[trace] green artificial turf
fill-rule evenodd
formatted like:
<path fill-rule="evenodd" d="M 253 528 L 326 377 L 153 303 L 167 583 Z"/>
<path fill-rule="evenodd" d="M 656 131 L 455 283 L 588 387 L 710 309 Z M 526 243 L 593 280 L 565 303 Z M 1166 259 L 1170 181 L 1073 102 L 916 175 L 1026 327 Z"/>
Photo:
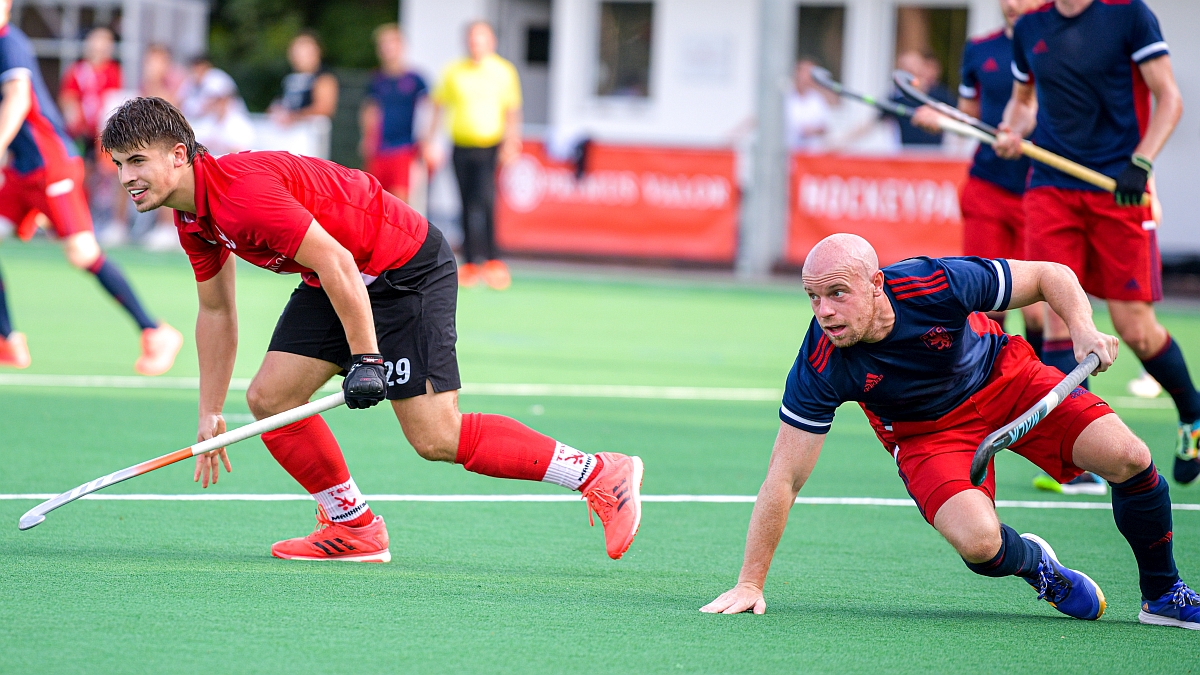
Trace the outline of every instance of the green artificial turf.
<path fill-rule="evenodd" d="M 0 509 L 0 673 L 115 672 L 916 672 L 1192 672 L 1197 634 L 1137 625 L 1137 579 L 1133 559 L 1105 510 L 1001 509 L 1005 522 L 1049 539 L 1065 563 L 1087 571 L 1106 591 L 1110 611 L 1097 623 L 1064 619 L 1018 580 L 973 576 L 912 507 L 797 505 L 769 578 L 767 616 L 707 616 L 696 610 L 736 580 L 751 504 L 647 503 L 640 536 L 622 561 L 606 559 L 601 530 L 589 528 L 583 503 L 375 503 L 391 533 L 393 561 L 385 566 L 282 562 L 268 557 L 273 540 L 305 533 L 312 525 L 310 502 L 80 501 L 65 507 L 30 532 L 18 532 L 15 520 L 36 501 L 2 500 Z M 505 294 L 473 289 L 460 293 L 459 352 L 464 381 L 477 383 L 627 384 L 781 388 L 810 315 L 803 295 L 794 287 L 752 288 L 719 283 L 598 279 L 526 271 Z M 462 408 L 507 414 L 584 450 L 636 453 L 646 460 L 646 494 L 754 494 L 763 477 L 778 422 L 777 403 L 463 395 Z M 0 494 L 56 492 L 192 442 L 195 425 L 195 391 L 0 386 Z M 3 244 L 0 259 L 17 327 L 28 334 L 34 361 L 30 374 L 130 375 L 138 346 L 132 325 L 88 276 L 69 269 L 54 246 Z M 499 481 L 417 458 L 386 408 L 328 413 L 360 488 L 369 494 L 563 493 L 551 485 Z M 905 498 L 893 465 L 854 406 L 843 407 L 804 496 Z M 239 266 L 240 350 L 235 377 L 251 377 L 296 277 L 279 277 Z M 194 284 L 181 257 L 114 252 L 153 311 L 189 334 L 195 313 Z M 1168 467 L 1175 433 L 1171 408 L 1130 408 L 1123 388 L 1138 366 L 1127 354 L 1110 373 L 1091 380 Z M 213 493 L 300 493 L 256 439 L 231 449 L 235 473 L 222 476 Z M 999 499 L 1071 501 L 1031 489 L 1032 465 L 1007 452 L 997 459 Z M 182 463 L 111 488 L 108 493 L 195 494 L 189 465 Z M 1176 511 L 1176 556 L 1185 579 L 1200 579 L 1200 511 Z M 1163 318 L 1193 363 L 1200 363 L 1200 314 L 1164 311 Z M 196 376 L 195 353 L 190 338 L 171 376 Z M 1200 488 L 1172 487 L 1175 502 L 1200 503 Z M 239 392 L 232 392 L 227 409 L 233 416 L 247 414 Z"/>

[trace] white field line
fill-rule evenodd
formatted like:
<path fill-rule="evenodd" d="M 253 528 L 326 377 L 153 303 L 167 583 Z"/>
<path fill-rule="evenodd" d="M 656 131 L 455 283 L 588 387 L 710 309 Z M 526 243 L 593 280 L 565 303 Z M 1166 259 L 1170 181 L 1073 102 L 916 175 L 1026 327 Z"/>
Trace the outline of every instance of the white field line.
<path fill-rule="evenodd" d="M 526 397 L 561 397 L 733 401 L 780 401 L 783 391 L 772 388 L 741 388 L 673 386 L 532 384 L 466 383 L 461 390 L 463 394 L 472 395 Z M 150 378 L 131 376 L 95 376 L 0 374 L 0 386 L 19 387 L 104 388 L 197 390 L 199 385 L 199 378 L 171 377 Z M 1174 403 L 1168 398 L 1144 399 L 1132 397 L 1113 397 L 1107 400 L 1113 407 L 1141 409 L 1171 409 Z M 230 391 L 246 391 L 251 381 L 246 378 L 234 378 L 230 384 Z M 335 391 L 338 387 L 336 382 L 330 382 L 322 390 Z"/>
<path fill-rule="evenodd" d="M 385 494 L 381 495 L 364 495 L 368 501 L 381 502 L 490 503 L 504 502 L 513 503 L 547 503 L 580 502 L 580 496 L 568 494 L 522 494 L 500 495 L 464 494 L 451 495 Z M 309 495 L 288 493 L 272 494 L 91 494 L 81 499 L 107 501 L 254 501 L 263 502 L 286 501 L 312 501 Z M 913 501 L 906 499 L 853 497 L 798 497 L 795 504 L 808 505 L 829 505 L 914 507 Z M 1002 508 L 1095 510 L 1111 510 L 1111 504 L 1106 502 L 997 500 L 996 506 Z M 755 503 L 755 495 L 642 495 L 643 503 Z M 50 493 L 30 493 L 26 494 L 0 494 L 0 501 L 31 500 L 48 500 L 58 495 Z M 1200 511 L 1200 504 L 1176 504 L 1172 508 L 1181 511 Z"/>

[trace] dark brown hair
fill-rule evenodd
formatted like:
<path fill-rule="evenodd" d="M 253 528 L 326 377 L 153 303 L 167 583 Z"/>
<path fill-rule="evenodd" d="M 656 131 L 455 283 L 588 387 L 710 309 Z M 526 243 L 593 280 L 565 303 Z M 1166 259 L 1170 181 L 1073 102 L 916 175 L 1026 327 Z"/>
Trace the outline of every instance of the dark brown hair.
<path fill-rule="evenodd" d="M 187 149 L 188 161 L 193 162 L 197 154 L 209 151 L 196 141 L 193 130 L 180 111 L 164 99 L 156 97 L 139 97 L 128 101 L 119 106 L 106 123 L 100 137 L 101 145 L 105 151 L 129 152 L 162 143 L 172 147 L 176 144 L 183 144 Z"/>

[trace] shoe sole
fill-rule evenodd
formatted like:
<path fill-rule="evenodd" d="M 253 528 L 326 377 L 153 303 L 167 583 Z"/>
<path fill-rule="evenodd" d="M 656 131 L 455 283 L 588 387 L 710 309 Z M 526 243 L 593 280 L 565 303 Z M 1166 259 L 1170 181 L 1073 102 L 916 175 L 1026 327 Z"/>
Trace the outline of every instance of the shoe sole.
<path fill-rule="evenodd" d="M 1139 622 L 1143 624 L 1173 627 L 1177 627 L 1192 630 L 1200 630 L 1200 623 L 1194 622 L 1189 622 L 1150 613 L 1144 610 L 1140 610 L 1138 617 Z"/>
<path fill-rule="evenodd" d="M 644 475 L 644 465 L 640 457 L 632 456 L 631 459 L 634 465 L 633 476 L 633 502 L 635 509 L 635 520 L 632 532 L 622 548 L 615 556 L 610 554 L 610 557 L 615 560 L 620 559 L 628 550 L 637 534 L 640 527 L 640 522 L 642 514 L 642 504 L 640 491 Z"/>
<path fill-rule="evenodd" d="M 1032 484 L 1034 488 L 1045 491 L 1062 494 L 1064 486 L 1048 476 L 1039 476 L 1034 479 Z"/>
<path fill-rule="evenodd" d="M 272 551 L 273 557 L 290 560 L 321 561 L 356 562 L 371 563 L 386 563 L 391 561 L 390 549 L 385 549 L 384 551 L 365 555 L 355 556 L 321 556 L 323 557 L 282 554 Z"/>
<path fill-rule="evenodd" d="M 1102 617 L 1106 609 L 1106 599 L 1099 585 L 1086 574 L 1077 570 L 1072 570 L 1087 580 L 1095 588 L 1099 601 L 1099 610 L 1095 618 L 1082 620 L 1097 620 Z M 1033 541 L 1043 548 L 1046 552 L 1057 564 L 1061 565 L 1052 547 L 1043 539 L 1035 534 L 1029 533 L 1021 534 L 1021 538 Z M 1052 605 L 1057 609 L 1057 605 L 1053 603 L 1048 603 Z"/>

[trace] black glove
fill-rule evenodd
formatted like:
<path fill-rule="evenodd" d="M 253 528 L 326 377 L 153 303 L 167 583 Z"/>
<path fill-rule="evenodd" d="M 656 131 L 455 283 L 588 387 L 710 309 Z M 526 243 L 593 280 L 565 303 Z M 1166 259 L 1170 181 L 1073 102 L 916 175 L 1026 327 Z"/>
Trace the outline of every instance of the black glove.
<path fill-rule="evenodd" d="M 386 374 L 383 357 L 379 354 L 361 354 L 352 356 L 352 364 L 343 382 L 343 390 L 347 406 L 352 409 L 369 408 L 384 400 L 386 393 Z"/>
<path fill-rule="evenodd" d="M 1140 155 L 1135 154 L 1117 177 L 1114 197 L 1117 204 L 1121 206 L 1141 206 L 1147 182 L 1152 170 L 1152 164 L 1150 160 Z"/>

